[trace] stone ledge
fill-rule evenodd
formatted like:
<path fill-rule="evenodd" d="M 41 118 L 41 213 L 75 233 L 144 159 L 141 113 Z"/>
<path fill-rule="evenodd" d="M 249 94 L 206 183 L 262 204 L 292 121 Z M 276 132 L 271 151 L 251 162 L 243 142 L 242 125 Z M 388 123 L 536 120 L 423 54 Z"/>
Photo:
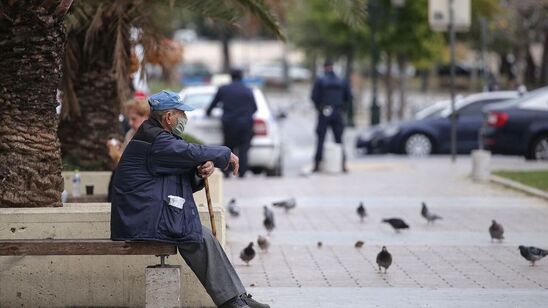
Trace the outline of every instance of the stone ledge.
<path fill-rule="evenodd" d="M 536 188 L 525 185 L 521 183 L 492 174 L 489 179 L 492 182 L 524 193 L 540 198 L 544 199 L 548 201 L 548 193 Z"/>

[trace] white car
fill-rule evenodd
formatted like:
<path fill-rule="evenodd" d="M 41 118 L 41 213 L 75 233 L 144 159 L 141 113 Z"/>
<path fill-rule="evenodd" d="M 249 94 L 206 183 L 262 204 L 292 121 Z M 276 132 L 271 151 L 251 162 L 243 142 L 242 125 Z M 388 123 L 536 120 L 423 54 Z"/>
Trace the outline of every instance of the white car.
<path fill-rule="evenodd" d="M 251 147 L 248 156 L 248 162 L 249 170 L 256 174 L 266 171 L 267 176 L 281 176 L 283 156 L 281 135 L 277 120 L 273 114 L 263 93 L 259 88 L 251 87 L 257 106 L 257 110 L 254 115 L 254 136 L 251 143 Z M 208 85 L 203 86 L 194 86 L 183 89 L 179 94 L 184 102 L 194 107 L 194 111 L 187 113 L 189 119 L 186 130 L 190 134 L 206 144 L 223 145 L 223 136 L 221 120 L 222 110 L 219 106 L 212 110 L 211 117 L 206 117 L 206 111 L 218 89 L 218 86 Z"/>

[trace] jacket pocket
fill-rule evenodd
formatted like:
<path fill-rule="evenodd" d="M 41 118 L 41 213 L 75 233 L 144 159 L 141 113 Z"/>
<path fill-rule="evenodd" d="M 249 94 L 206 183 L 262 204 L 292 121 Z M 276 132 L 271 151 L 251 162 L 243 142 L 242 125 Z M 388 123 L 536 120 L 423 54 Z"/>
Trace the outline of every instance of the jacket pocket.
<path fill-rule="evenodd" d="M 163 202 L 163 207 L 158 227 L 160 232 L 165 235 L 169 237 L 176 238 L 180 238 L 184 236 L 185 232 L 185 219 L 184 208 L 180 209 L 174 206 L 169 205 L 169 201 L 165 200 Z"/>

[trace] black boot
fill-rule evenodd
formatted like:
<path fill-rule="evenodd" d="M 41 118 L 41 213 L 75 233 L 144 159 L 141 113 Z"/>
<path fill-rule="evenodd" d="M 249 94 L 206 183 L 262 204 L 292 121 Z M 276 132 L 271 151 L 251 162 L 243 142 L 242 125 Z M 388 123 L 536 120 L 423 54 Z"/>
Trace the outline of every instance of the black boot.
<path fill-rule="evenodd" d="M 313 172 L 315 173 L 320 172 L 320 163 L 319 161 L 315 161 L 314 163 L 314 167 L 312 171 Z"/>
<path fill-rule="evenodd" d="M 269 305 L 260 303 L 253 299 L 251 294 L 244 293 L 239 297 L 251 308 L 270 308 L 270 306 Z"/>
<path fill-rule="evenodd" d="M 252 308 L 244 302 L 241 298 L 241 296 L 237 296 L 231 299 L 219 306 L 217 307 L 222 308 Z"/>

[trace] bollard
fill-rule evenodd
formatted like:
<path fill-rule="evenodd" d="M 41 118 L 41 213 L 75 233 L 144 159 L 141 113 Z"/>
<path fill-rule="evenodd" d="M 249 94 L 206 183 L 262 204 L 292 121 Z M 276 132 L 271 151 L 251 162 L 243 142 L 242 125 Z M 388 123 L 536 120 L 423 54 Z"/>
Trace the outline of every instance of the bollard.
<path fill-rule="evenodd" d="M 491 152 L 484 150 L 473 150 L 471 154 L 472 160 L 472 169 L 471 176 L 474 181 L 483 182 L 488 181 L 490 176 L 490 166 Z"/>
<path fill-rule="evenodd" d="M 322 167 L 322 171 L 334 174 L 342 172 L 342 164 L 343 154 L 342 145 L 340 144 L 330 142 L 326 142 L 324 146 L 324 151 Z"/>

